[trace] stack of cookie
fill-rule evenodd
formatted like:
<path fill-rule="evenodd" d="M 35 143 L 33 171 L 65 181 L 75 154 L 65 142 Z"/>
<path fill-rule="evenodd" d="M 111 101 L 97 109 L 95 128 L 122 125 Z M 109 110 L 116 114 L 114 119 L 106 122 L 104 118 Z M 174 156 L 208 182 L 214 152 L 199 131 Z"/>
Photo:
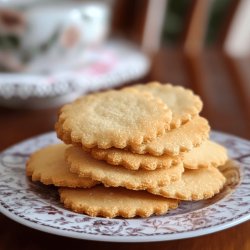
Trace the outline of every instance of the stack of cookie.
<path fill-rule="evenodd" d="M 117 91 L 113 90 L 89 95 L 83 97 L 70 104 L 66 105 L 61 109 L 56 126 L 57 135 L 65 144 L 52 145 L 33 154 L 27 164 L 27 175 L 32 177 L 32 181 L 40 181 L 45 184 L 52 184 L 60 187 L 59 191 L 61 200 L 68 209 L 93 216 L 113 217 L 120 216 L 127 218 L 137 216 L 147 217 L 153 214 L 164 214 L 170 209 L 177 208 L 179 200 L 198 200 L 210 198 L 221 190 L 225 182 L 225 178 L 217 168 L 228 160 L 226 150 L 220 145 L 209 140 L 209 134 L 210 128 L 206 119 L 199 116 L 202 106 L 200 98 L 191 91 L 177 86 L 173 86 L 169 84 L 150 83 L 143 85 L 138 85 Z"/>

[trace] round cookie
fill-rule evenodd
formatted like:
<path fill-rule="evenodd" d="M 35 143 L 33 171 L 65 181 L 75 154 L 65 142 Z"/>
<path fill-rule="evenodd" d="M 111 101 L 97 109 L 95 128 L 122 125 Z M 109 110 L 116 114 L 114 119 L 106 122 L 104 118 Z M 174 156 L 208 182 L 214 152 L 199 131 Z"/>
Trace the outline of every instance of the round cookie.
<path fill-rule="evenodd" d="M 205 168 L 194 170 L 185 170 L 180 180 L 172 183 L 163 187 L 161 187 L 146 189 L 151 193 L 163 196 L 167 198 L 172 198 L 182 200 L 198 200 L 207 199 L 213 196 L 220 191 L 223 187 L 225 183 L 226 179 L 222 174 L 217 168 L 212 167 L 210 168 Z"/>
<path fill-rule="evenodd" d="M 183 154 L 183 161 L 184 167 L 190 169 L 194 169 L 205 168 L 213 166 L 213 167 L 217 167 L 224 164 L 228 159 L 228 157 L 226 149 L 222 146 L 212 141 L 208 140 L 205 140 L 200 146 L 195 148 L 188 152 Z"/>
<path fill-rule="evenodd" d="M 26 172 L 27 176 L 31 176 L 32 181 L 39 181 L 44 184 L 48 185 L 52 184 L 56 186 L 69 187 L 77 187 L 88 188 L 94 186 L 99 182 L 93 180 L 89 178 L 81 178 L 74 174 L 69 171 L 69 167 L 66 163 L 64 159 L 64 154 L 67 146 L 63 144 L 54 144 L 56 145 L 51 145 L 41 149 L 32 154 L 27 162 L 26 167 Z"/>
<path fill-rule="evenodd" d="M 183 124 L 190 120 L 195 116 L 199 114 L 202 109 L 203 104 L 199 96 L 195 95 L 191 90 L 184 88 L 180 86 L 174 86 L 170 84 L 161 84 L 157 82 L 153 82 L 146 84 L 139 84 L 128 88 L 136 89 L 140 91 L 145 91 L 150 92 L 154 96 L 161 99 L 168 106 L 172 112 L 173 117 L 171 123 L 171 128 L 175 128 L 179 127 Z"/>
<path fill-rule="evenodd" d="M 85 96 L 76 100 L 73 103 L 66 105 L 61 109 L 58 120 L 55 126 L 58 137 L 68 144 L 82 145 L 87 148 L 97 147 L 106 149 L 111 147 L 124 148 L 130 145 L 138 145 L 144 142 L 149 141 L 164 133 L 166 129 L 169 129 L 172 117 L 172 113 L 169 109 L 159 98 L 154 98 L 150 93 L 143 93 L 136 91 L 129 90 L 119 91 L 112 90 L 104 92 Z"/>
<path fill-rule="evenodd" d="M 168 184 L 176 180 L 180 179 L 182 174 L 184 170 L 182 163 L 167 169 L 158 169 L 154 171 L 140 170 L 135 171 L 126 169 L 126 168 L 118 166 L 113 166 L 103 161 L 100 161 L 93 158 L 87 153 L 78 147 L 70 147 L 65 151 L 65 156 L 66 160 L 70 166 L 70 171 L 77 174 L 81 177 L 88 177 L 94 180 L 102 182 L 106 186 L 111 186 L 116 187 L 120 186 L 135 190 L 144 190 L 151 187 L 151 188 Z"/>
<path fill-rule="evenodd" d="M 227 153 L 226 149 L 222 146 L 210 140 L 206 140 L 199 146 L 194 148 L 190 151 L 182 154 L 181 156 L 177 157 L 166 155 L 158 156 L 154 156 L 147 154 L 144 155 L 136 154 L 126 150 L 117 149 L 113 148 L 109 149 L 103 149 L 93 148 L 90 152 L 92 156 L 96 159 L 100 160 L 104 160 L 108 163 L 112 165 L 117 165 L 122 166 L 128 169 L 135 170 L 142 169 L 149 170 L 153 170 L 161 168 L 168 168 L 177 164 L 182 160 L 185 168 L 190 169 L 195 169 L 212 167 L 217 167 L 224 164 L 228 159 Z"/>
<path fill-rule="evenodd" d="M 106 149 L 93 148 L 90 152 L 92 156 L 96 159 L 100 160 L 104 160 L 108 163 L 112 165 L 117 165 L 122 166 L 128 169 L 133 170 L 143 169 L 146 170 L 153 170 L 161 168 L 169 168 L 176 165 L 180 162 L 181 158 L 179 157 L 175 157 L 166 155 L 158 156 L 154 156 L 147 154 L 143 155 L 139 154 L 136 154 L 126 150 L 118 149 L 114 148 Z"/>
<path fill-rule="evenodd" d="M 195 147 L 199 146 L 204 140 L 208 139 L 209 135 L 210 128 L 207 119 L 197 116 L 190 121 L 182 125 L 181 127 L 167 131 L 161 136 L 155 139 L 150 142 L 139 145 L 131 145 L 129 149 L 131 152 L 139 154 L 147 154 L 147 153 L 151 155 L 158 156 L 165 154 L 173 156 L 179 155 L 182 152 L 186 152 L 191 150 Z"/>
<path fill-rule="evenodd" d="M 177 208 L 178 204 L 177 200 L 163 198 L 163 197 L 153 195 L 145 191 L 134 191 L 122 188 L 106 188 L 102 186 L 97 186 L 90 189 L 80 189 L 60 188 L 59 191 L 61 200 L 64 204 L 65 207 L 79 213 L 83 213 L 92 216 L 99 216 L 111 218 L 119 216 L 126 218 L 131 218 L 137 216 L 144 217 L 148 217 L 153 214 L 159 215 L 167 213 L 168 210 Z"/>

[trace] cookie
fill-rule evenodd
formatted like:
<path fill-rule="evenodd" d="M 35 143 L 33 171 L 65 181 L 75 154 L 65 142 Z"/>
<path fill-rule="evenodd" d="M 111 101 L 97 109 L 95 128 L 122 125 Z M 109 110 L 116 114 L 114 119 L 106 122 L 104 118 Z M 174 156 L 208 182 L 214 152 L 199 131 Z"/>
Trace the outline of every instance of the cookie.
<path fill-rule="evenodd" d="M 165 154 L 173 156 L 179 155 L 182 152 L 186 152 L 191 150 L 195 147 L 199 146 L 204 140 L 208 139 L 209 135 L 210 128 L 207 119 L 197 116 L 190 121 L 184 124 L 179 128 L 173 129 L 167 132 L 163 135 L 155 139 L 148 143 L 144 143 L 140 145 L 133 145 L 128 149 L 134 153 L 143 154 L 147 153 L 151 155 L 158 156 Z"/>
<path fill-rule="evenodd" d="M 85 96 L 76 100 L 72 103 L 64 106 L 60 111 L 58 120 L 55 127 L 58 137 L 68 144 L 82 145 L 87 148 L 97 147 L 106 149 L 111 147 L 124 148 L 129 145 L 138 145 L 144 142 L 149 141 L 164 133 L 169 127 L 172 117 L 172 113 L 166 105 L 158 98 L 154 98 L 151 94 L 143 93 L 136 91 L 119 91 L 111 90 L 104 92 Z"/>
<path fill-rule="evenodd" d="M 140 170 L 135 171 L 126 169 L 126 168 L 118 166 L 113 166 L 103 161 L 100 161 L 93 158 L 87 153 L 78 147 L 69 147 L 65 152 L 65 158 L 67 162 L 70 166 L 70 171 L 77 174 L 81 177 L 88 177 L 94 180 L 102 182 L 106 186 L 111 186 L 116 187 L 120 186 L 135 190 L 143 190 L 151 187 L 151 188 L 168 184 L 172 182 L 181 178 L 181 175 L 184 170 L 182 163 L 167 169 L 158 169 L 154 171 Z"/>
<path fill-rule="evenodd" d="M 185 123 L 190 120 L 195 116 L 199 114 L 202 109 L 203 104 L 199 96 L 195 95 L 191 90 L 184 88 L 180 86 L 174 86 L 170 84 L 161 84 L 157 82 L 153 82 L 146 84 L 139 84 L 128 88 L 136 89 L 140 91 L 146 91 L 150 92 L 154 96 L 163 100 L 165 104 L 169 107 L 172 112 L 173 118 L 172 116 L 171 127 L 176 128 L 181 126 L 181 124 Z"/>
<path fill-rule="evenodd" d="M 183 174 L 180 180 L 172 183 L 163 187 L 154 188 L 146 190 L 154 194 L 163 196 L 167 198 L 170 198 L 184 200 L 198 200 L 207 199 L 213 196 L 220 191 L 225 183 L 226 179 L 218 169 L 213 167 L 208 168 L 203 168 L 195 170 L 191 170 L 187 169 Z"/>
<path fill-rule="evenodd" d="M 27 176 L 31 176 L 32 181 L 39 181 L 44 184 L 48 185 L 52 184 L 56 186 L 71 187 L 81 187 L 86 188 L 91 187 L 97 184 L 97 182 L 89 178 L 81 178 L 74 174 L 69 171 L 69 167 L 64 160 L 64 156 L 65 150 L 67 146 L 63 144 L 54 144 L 56 145 L 51 145 L 44 148 L 32 154 L 28 161 L 26 165 L 26 172 Z"/>
<path fill-rule="evenodd" d="M 96 159 L 100 160 L 104 160 L 108 163 L 112 165 L 117 165 L 122 166 L 128 169 L 133 170 L 143 169 L 146 170 L 153 170 L 161 168 L 168 168 L 176 165 L 180 162 L 181 158 L 179 157 L 174 157 L 166 155 L 160 156 L 154 156 L 147 154 L 143 155 L 132 153 L 130 151 L 119 149 L 113 148 L 107 149 L 103 149 L 93 148 L 90 152 L 92 156 Z"/>
<path fill-rule="evenodd" d="M 205 140 L 200 146 L 193 149 L 189 152 L 183 154 L 183 159 L 184 167 L 190 169 L 194 169 L 205 168 L 213 166 L 213 167 L 217 167 L 224 164 L 228 159 L 227 153 L 226 149 L 222 146 L 212 141 L 208 140 Z"/>
<path fill-rule="evenodd" d="M 100 216 L 104 217 L 111 218 L 119 216 L 126 218 L 131 218 L 137 216 L 144 217 L 148 217 L 153 214 L 160 215 L 167 213 L 168 210 L 177 208 L 178 204 L 177 200 L 162 198 L 164 197 L 153 195 L 145 191 L 135 191 L 129 190 L 122 188 L 106 188 L 102 186 L 97 186 L 90 189 L 80 189 L 60 188 L 59 190 L 61 202 L 64 203 L 65 207 L 79 213 L 83 213 L 92 216 Z"/>

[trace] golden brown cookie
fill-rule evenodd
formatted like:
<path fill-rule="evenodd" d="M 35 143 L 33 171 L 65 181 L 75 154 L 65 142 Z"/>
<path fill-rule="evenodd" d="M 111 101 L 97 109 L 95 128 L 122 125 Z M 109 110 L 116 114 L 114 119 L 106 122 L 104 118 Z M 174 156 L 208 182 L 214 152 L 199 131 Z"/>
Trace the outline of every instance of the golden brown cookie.
<path fill-rule="evenodd" d="M 66 160 L 70 166 L 70 171 L 77 174 L 81 177 L 88 177 L 94 180 L 102 182 L 106 186 L 111 186 L 116 187 L 120 186 L 125 187 L 129 189 L 139 190 L 143 190 L 149 188 L 160 186 L 171 183 L 173 181 L 180 179 L 182 173 L 184 169 L 182 163 L 167 169 L 158 169 L 154 171 L 140 170 L 135 171 L 126 169 L 126 168 L 118 166 L 113 166 L 103 161 L 100 161 L 93 158 L 87 153 L 78 147 L 71 147 L 66 150 L 65 155 Z"/>
<path fill-rule="evenodd" d="M 226 149 L 222 146 L 210 140 L 205 140 L 200 146 L 195 148 L 188 152 L 183 154 L 183 159 L 184 167 L 190 169 L 194 169 L 205 168 L 213 166 L 213 167 L 217 167 L 224 164 L 228 159 L 227 153 Z"/>
<path fill-rule="evenodd" d="M 111 147 L 124 148 L 129 145 L 138 145 L 146 141 L 149 141 L 164 133 L 169 127 L 172 117 L 172 113 L 164 103 L 159 98 L 155 98 L 149 93 L 143 93 L 136 91 L 117 91 L 112 90 L 104 92 L 85 96 L 70 104 L 66 105 L 61 109 L 58 120 L 55 127 L 58 137 L 68 144 L 82 145 L 88 148 L 97 147 L 106 149 Z"/>
<path fill-rule="evenodd" d="M 179 128 L 173 129 L 167 132 L 163 135 L 155 139 L 148 143 L 144 143 L 140 145 L 131 145 L 130 150 L 135 153 L 141 154 L 145 154 L 147 153 L 151 155 L 159 156 L 165 154 L 173 156 L 179 155 L 181 152 L 185 152 L 189 151 L 195 147 L 199 146 L 204 140 L 208 139 L 209 135 L 210 128 L 207 119 L 197 116 L 190 121 L 184 124 Z"/>
<path fill-rule="evenodd" d="M 190 120 L 195 116 L 199 114 L 202 109 L 203 104 L 199 96 L 195 95 L 191 90 L 184 88 L 180 86 L 174 86 L 170 84 L 161 84 L 158 82 L 151 82 L 147 84 L 139 84 L 128 88 L 136 89 L 140 91 L 147 91 L 154 95 L 154 96 L 163 100 L 165 104 L 169 107 L 172 112 L 173 116 L 171 123 L 171 128 L 176 128 L 181 126 L 181 124 L 185 123 Z"/>
<path fill-rule="evenodd" d="M 67 146 L 63 144 L 54 144 L 56 145 L 51 145 L 44 148 L 32 154 L 27 163 L 26 168 L 26 172 L 27 176 L 31 176 L 33 181 L 39 181 L 44 184 L 48 185 L 52 184 L 56 186 L 71 187 L 81 187 L 86 188 L 91 187 L 97 184 L 97 181 L 87 178 L 81 178 L 74 174 L 69 171 L 69 167 L 64 160 L 64 156 L 65 150 Z"/>
<path fill-rule="evenodd" d="M 61 201 L 64 203 L 65 207 L 79 213 L 83 213 L 92 216 L 99 216 L 111 218 L 119 216 L 126 218 L 131 218 L 137 216 L 144 217 L 148 217 L 153 214 L 159 215 L 167 213 L 168 210 L 177 208 L 178 204 L 177 200 L 162 198 L 164 197 L 153 195 L 145 191 L 135 191 L 129 190 L 122 188 L 106 188 L 102 186 L 97 186 L 90 189 L 80 189 L 60 188 L 59 190 Z"/>
<path fill-rule="evenodd" d="M 204 168 L 195 170 L 191 170 L 187 169 L 183 174 L 180 180 L 172 183 L 163 187 L 148 189 L 147 191 L 151 192 L 151 193 L 163 196 L 167 198 L 171 198 L 183 200 L 200 200 L 209 198 L 213 196 L 220 191 L 225 183 L 226 179 L 218 169 L 213 167 L 208 168 Z"/>
<path fill-rule="evenodd" d="M 122 166 L 128 169 L 133 170 L 143 169 L 146 170 L 153 170 L 161 168 L 168 168 L 176 165 L 180 162 L 181 158 L 180 157 L 164 155 L 162 156 L 153 156 L 148 154 L 142 155 L 133 153 L 129 151 L 120 149 L 113 148 L 107 149 L 103 149 L 93 148 L 90 152 L 92 156 L 96 159 L 100 160 L 104 160 L 108 163 L 112 165 L 117 165 Z"/>

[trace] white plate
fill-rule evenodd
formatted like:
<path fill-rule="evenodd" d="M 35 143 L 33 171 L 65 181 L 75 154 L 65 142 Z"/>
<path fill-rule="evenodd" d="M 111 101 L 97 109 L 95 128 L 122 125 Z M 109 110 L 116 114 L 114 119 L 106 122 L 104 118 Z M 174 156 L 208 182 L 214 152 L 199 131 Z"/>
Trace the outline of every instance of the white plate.
<path fill-rule="evenodd" d="M 0 104 L 7 106 L 15 106 L 42 107 L 59 105 L 70 101 L 78 96 L 87 92 L 112 87 L 119 86 L 127 82 L 135 80 L 145 76 L 149 69 L 150 63 L 149 59 L 138 48 L 132 44 L 121 40 L 110 40 L 100 47 L 96 48 L 90 48 L 82 53 L 79 57 L 74 60 L 74 64 L 69 63 L 61 58 L 57 58 L 60 63 L 54 63 L 46 57 L 39 58 L 39 63 L 33 63 L 30 72 L 10 73 L 0 73 Z M 41 72 L 44 65 L 48 68 L 42 73 L 36 73 L 38 67 Z"/>
<path fill-rule="evenodd" d="M 131 219 L 115 219 L 95 218 L 75 213 L 63 208 L 59 201 L 58 195 L 56 189 L 52 187 L 48 187 L 37 183 L 32 183 L 29 179 L 25 177 L 25 163 L 29 155 L 34 151 L 49 144 L 58 142 L 54 133 L 50 133 L 33 138 L 16 145 L 3 152 L 0 156 L 0 211 L 10 218 L 29 227 L 53 234 L 82 239 L 119 242 L 138 242 L 163 241 L 193 237 L 207 234 L 225 229 L 234 226 L 247 220 L 250 219 L 250 142 L 233 136 L 216 132 L 212 132 L 212 138 L 227 147 L 231 158 L 238 162 L 241 180 L 239 184 L 228 189 L 224 189 L 220 194 L 209 200 L 194 202 L 182 202 L 179 208 L 164 216 L 155 216 L 145 219 L 141 218 Z"/>

